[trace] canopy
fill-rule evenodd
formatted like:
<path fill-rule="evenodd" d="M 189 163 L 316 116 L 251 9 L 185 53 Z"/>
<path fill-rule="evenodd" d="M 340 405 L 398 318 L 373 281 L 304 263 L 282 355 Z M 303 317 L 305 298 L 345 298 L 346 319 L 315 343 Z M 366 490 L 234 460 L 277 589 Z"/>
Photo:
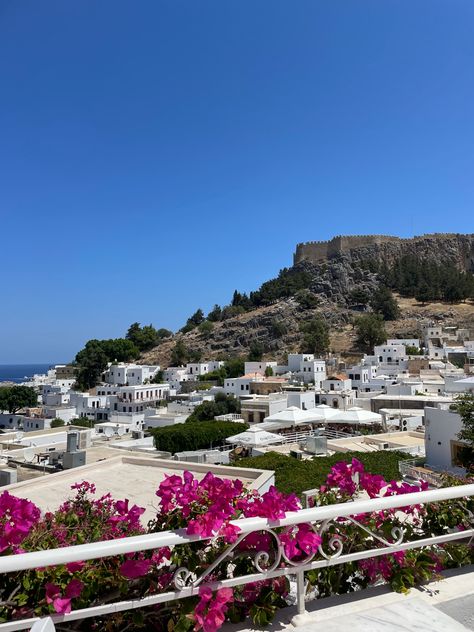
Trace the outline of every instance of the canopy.
<path fill-rule="evenodd" d="M 320 416 L 321 420 L 329 421 L 338 416 L 339 410 L 331 407 L 326 404 L 320 404 L 315 407 L 314 411 Z"/>
<path fill-rule="evenodd" d="M 338 423 L 361 424 L 366 424 L 381 423 L 382 417 L 380 414 L 365 410 L 359 407 L 355 406 L 345 411 L 337 411 L 337 418 L 330 420 Z"/>
<path fill-rule="evenodd" d="M 291 407 L 271 415 L 265 418 L 264 423 L 271 422 L 278 423 L 280 428 L 287 427 L 291 427 L 297 425 L 319 422 L 324 420 L 324 415 L 320 414 L 315 408 L 308 410 L 303 410 L 295 406 L 291 406 Z"/>
<path fill-rule="evenodd" d="M 283 439 L 281 435 L 274 434 L 260 428 L 256 425 L 251 427 L 245 431 L 233 436 L 227 437 L 225 442 L 250 447 L 254 447 L 263 446 L 275 443 L 280 443 Z"/>

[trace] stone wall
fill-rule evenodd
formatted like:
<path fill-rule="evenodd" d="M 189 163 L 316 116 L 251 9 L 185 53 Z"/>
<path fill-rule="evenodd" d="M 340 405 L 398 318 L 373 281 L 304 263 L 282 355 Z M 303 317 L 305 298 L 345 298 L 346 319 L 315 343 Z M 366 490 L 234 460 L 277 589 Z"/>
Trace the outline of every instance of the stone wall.
<path fill-rule="evenodd" d="M 398 245 L 403 252 L 406 246 L 425 246 L 429 243 L 432 247 L 433 241 L 436 242 L 458 241 L 460 237 L 472 237 L 472 235 L 461 236 L 457 234 L 441 233 L 429 234 L 406 239 L 394 236 L 382 235 L 372 235 L 350 236 L 339 235 L 328 241 L 317 241 L 302 243 L 298 244 L 294 255 L 294 265 L 303 261 L 307 261 L 315 263 L 330 259 L 357 249 L 374 248 L 376 249 L 389 244 L 397 249 Z"/>
<path fill-rule="evenodd" d="M 397 241 L 401 239 L 395 236 L 375 235 L 351 236 L 339 235 L 328 241 L 315 241 L 298 244 L 294 256 L 294 264 L 298 263 L 303 260 L 307 260 L 317 262 L 325 259 L 329 259 L 335 256 L 359 247 L 369 246 L 386 242 Z"/>

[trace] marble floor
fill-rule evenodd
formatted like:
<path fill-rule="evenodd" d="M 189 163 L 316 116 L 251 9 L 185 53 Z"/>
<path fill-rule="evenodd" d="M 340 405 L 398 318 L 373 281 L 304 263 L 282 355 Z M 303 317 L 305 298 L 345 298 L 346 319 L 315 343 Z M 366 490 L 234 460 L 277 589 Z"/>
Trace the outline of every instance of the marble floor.
<path fill-rule="evenodd" d="M 347 614 L 330 620 L 325 620 L 323 624 L 311 623 L 304 625 L 298 626 L 298 632 L 316 632 L 323 627 L 325 632 L 339 632 L 343 631 L 354 632 L 465 632 L 469 629 L 438 608 L 428 604 L 419 598 L 413 598 L 407 597 L 406 601 L 386 605 L 351 614 Z"/>

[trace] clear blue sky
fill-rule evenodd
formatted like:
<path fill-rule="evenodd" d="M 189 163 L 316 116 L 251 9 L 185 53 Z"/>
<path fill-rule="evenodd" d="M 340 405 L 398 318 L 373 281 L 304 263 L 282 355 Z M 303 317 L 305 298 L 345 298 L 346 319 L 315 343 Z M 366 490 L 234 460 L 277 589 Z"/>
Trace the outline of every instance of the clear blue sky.
<path fill-rule="evenodd" d="M 290 263 L 295 243 L 340 234 L 390 233 L 405 236 L 435 231 L 474 232 L 474 3 L 470 0 L 211 0 L 78 0 L 3 0 L 0 4 L 0 188 L 2 283 L 0 329 L 0 363 L 69 361 L 88 338 L 121 336 L 133 320 L 176 329 L 199 306 L 208 311 L 215 302 L 227 303 L 234 289 L 249 291 Z"/>

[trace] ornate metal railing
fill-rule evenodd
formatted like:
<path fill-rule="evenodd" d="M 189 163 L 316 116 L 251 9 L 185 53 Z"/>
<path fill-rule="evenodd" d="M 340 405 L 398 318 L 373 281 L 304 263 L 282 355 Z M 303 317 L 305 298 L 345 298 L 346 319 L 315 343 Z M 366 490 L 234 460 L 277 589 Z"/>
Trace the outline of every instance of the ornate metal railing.
<path fill-rule="evenodd" d="M 295 577 L 297 612 L 303 614 L 305 606 L 305 572 L 326 567 L 418 548 L 428 547 L 458 540 L 468 540 L 474 538 L 474 515 L 465 516 L 471 527 L 462 531 L 455 529 L 440 535 L 405 539 L 406 532 L 403 526 L 394 526 L 390 537 L 368 528 L 360 516 L 386 510 L 398 509 L 397 515 L 403 513 L 403 507 L 426 504 L 474 496 L 474 484 L 400 495 L 304 509 L 288 513 L 285 518 L 274 521 L 261 518 L 249 518 L 232 521 L 241 529 L 237 541 L 228 545 L 200 575 L 185 567 L 177 568 L 174 573 L 173 588 L 163 593 L 75 610 L 68 614 L 49 617 L 18 620 L 0 624 L 0 632 L 11 632 L 28 629 L 47 631 L 54 631 L 54 623 L 65 622 L 100 616 L 177 600 L 196 595 L 203 584 L 213 589 L 236 586 L 283 576 Z M 187 545 L 209 539 L 186 534 L 184 529 L 174 530 L 49 550 L 0 557 L 0 573 L 6 573 L 161 548 Z M 229 572 L 219 581 L 206 581 L 220 565 L 243 554 L 237 548 L 250 533 L 266 533 L 273 543 L 272 553 L 256 550 L 244 552 L 252 562 L 252 573 L 235 576 Z M 281 537 L 283 527 L 290 527 L 305 524 L 324 538 L 318 550 L 297 561 L 288 558 Z M 350 543 L 333 534 L 334 529 L 341 530 L 348 523 L 362 529 L 368 537 L 369 549 L 351 552 Z"/>

